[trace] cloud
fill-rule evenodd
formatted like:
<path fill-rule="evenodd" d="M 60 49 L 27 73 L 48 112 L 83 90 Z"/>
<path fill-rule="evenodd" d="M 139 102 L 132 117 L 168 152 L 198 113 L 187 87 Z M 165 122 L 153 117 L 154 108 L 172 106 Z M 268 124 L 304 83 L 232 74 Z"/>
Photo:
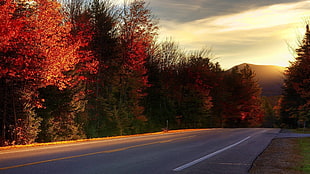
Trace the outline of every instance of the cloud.
<path fill-rule="evenodd" d="M 261 5 L 259 8 L 249 8 L 246 10 L 240 10 L 236 13 L 225 14 L 216 16 L 213 15 L 186 22 L 179 20 L 169 20 L 168 18 L 164 20 L 160 20 L 161 28 L 160 36 L 163 38 L 171 36 L 175 40 L 179 42 L 184 47 L 188 49 L 197 49 L 208 45 L 212 47 L 216 55 L 220 57 L 219 62 L 226 67 L 239 63 L 245 62 L 252 63 L 267 64 L 286 65 L 292 57 L 289 52 L 286 42 L 296 42 L 297 30 L 300 30 L 303 36 L 305 26 L 301 26 L 303 29 L 298 29 L 304 17 L 309 16 L 310 1 L 301 1 L 294 3 L 288 3 L 274 4 L 266 6 Z M 191 9 L 196 7 L 194 5 L 190 7 L 177 6 L 177 9 L 184 8 Z M 202 3 L 204 1 L 194 1 Z M 250 6 L 248 3 L 246 6 Z"/>
<path fill-rule="evenodd" d="M 238 30 L 249 30 L 261 28 L 269 28 L 275 26 L 286 24 L 289 22 L 293 21 L 297 18 L 299 18 L 305 14 L 305 6 L 310 7 L 310 2 L 302 2 L 300 3 L 288 4 L 274 5 L 252 10 L 245 11 L 237 14 L 222 16 L 218 18 L 211 22 L 212 25 L 222 26 L 224 29 L 221 31 Z"/>
<path fill-rule="evenodd" d="M 158 15 L 160 19 L 173 21 L 180 22 L 188 22 L 196 20 L 203 19 L 207 17 L 228 15 L 238 13 L 249 10 L 271 5 L 287 3 L 294 2 L 299 2 L 295 0 L 232 0 L 219 0 L 221 1 L 215 0 L 190 0 L 192 1 L 184 0 L 148 0 L 152 9 L 153 9 L 154 13 Z"/>

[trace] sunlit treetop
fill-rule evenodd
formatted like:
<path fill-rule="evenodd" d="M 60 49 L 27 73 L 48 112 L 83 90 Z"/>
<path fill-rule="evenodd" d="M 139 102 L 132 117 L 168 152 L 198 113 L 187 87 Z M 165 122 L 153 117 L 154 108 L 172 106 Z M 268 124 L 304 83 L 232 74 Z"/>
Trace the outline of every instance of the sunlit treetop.
<path fill-rule="evenodd" d="M 37 0 L 35 1 L 23 1 L 13 2 L 5 1 L 3 5 L 0 6 L 1 10 L 0 15 L 1 19 L 0 24 L 0 29 L 1 41 L 0 49 L 3 55 L 0 62 L 1 66 L 1 77 L 5 76 L 14 78 L 18 78 L 28 80 L 33 80 L 35 84 L 40 86 L 53 85 L 63 88 L 71 84 L 72 78 L 66 75 L 66 72 L 73 70 L 78 63 L 83 61 L 80 56 L 81 52 L 78 51 L 83 44 L 80 39 L 73 38 L 70 32 L 71 32 L 72 25 L 67 21 L 61 9 L 61 4 L 56 1 L 42 0 Z"/>

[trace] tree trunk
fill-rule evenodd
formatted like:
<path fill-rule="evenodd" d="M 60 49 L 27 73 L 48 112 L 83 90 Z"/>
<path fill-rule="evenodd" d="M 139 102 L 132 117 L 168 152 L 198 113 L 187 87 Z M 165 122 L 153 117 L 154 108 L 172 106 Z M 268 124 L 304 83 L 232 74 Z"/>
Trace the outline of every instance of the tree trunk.
<path fill-rule="evenodd" d="M 3 101 L 4 99 L 3 112 L 2 126 L 1 130 L 2 128 L 2 137 L 0 141 L 1 141 L 0 144 L 0 145 L 4 145 L 5 144 L 6 136 L 6 126 L 7 110 L 7 87 L 6 82 L 2 83 L 4 84 L 4 96 Z"/>
<path fill-rule="evenodd" d="M 15 143 L 18 141 L 17 134 L 17 119 L 16 110 L 15 95 L 14 87 L 13 85 L 12 100 L 13 111 L 14 121 L 14 127 L 13 136 Z"/>

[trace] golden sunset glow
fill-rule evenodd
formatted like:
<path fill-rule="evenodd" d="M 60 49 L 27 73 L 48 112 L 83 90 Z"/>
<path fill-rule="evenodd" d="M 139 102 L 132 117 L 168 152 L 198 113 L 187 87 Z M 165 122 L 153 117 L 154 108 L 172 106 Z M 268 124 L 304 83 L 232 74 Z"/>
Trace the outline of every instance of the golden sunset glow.
<path fill-rule="evenodd" d="M 281 25 L 285 25 L 289 21 L 293 21 L 299 18 L 304 15 L 304 11 L 297 9 L 300 6 L 304 5 L 304 1 L 300 4 L 293 4 L 275 5 L 262 8 L 254 10 L 251 10 L 236 14 L 224 16 L 215 19 L 212 23 L 218 26 L 223 26 L 224 28 L 222 31 L 247 30 L 260 29 L 264 28 L 268 28 Z"/>
<path fill-rule="evenodd" d="M 199 49 L 206 46 L 211 47 L 222 66 L 226 69 L 238 64 L 246 62 L 255 64 L 288 66 L 290 61 L 294 59 L 292 52 L 289 47 L 296 48 L 298 39 L 305 34 L 305 21 L 310 14 L 310 1 L 305 1 L 290 3 L 275 4 L 254 8 L 249 7 L 245 10 L 241 10 L 235 13 L 231 13 L 223 15 L 218 15 L 206 14 L 205 17 L 193 20 L 184 21 L 178 18 L 178 16 L 172 13 L 174 8 L 178 9 L 181 17 L 182 11 L 186 14 L 186 10 L 191 11 L 194 7 L 199 10 L 199 4 L 203 4 L 202 1 L 194 1 L 185 9 L 185 1 L 181 9 L 179 4 L 174 6 L 172 1 L 164 3 L 150 0 L 150 6 L 155 5 L 154 14 L 159 16 L 161 29 L 160 32 L 160 38 L 164 40 L 167 37 L 171 37 L 181 44 L 181 48 L 190 49 Z M 171 7 L 171 16 L 176 16 L 175 20 L 169 16 L 169 12 L 165 12 L 163 17 L 161 4 Z M 200 8 L 205 9 L 202 5 Z M 208 4 L 206 0 L 205 6 Z M 233 3 L 228 1 L 225 3 Z"/>

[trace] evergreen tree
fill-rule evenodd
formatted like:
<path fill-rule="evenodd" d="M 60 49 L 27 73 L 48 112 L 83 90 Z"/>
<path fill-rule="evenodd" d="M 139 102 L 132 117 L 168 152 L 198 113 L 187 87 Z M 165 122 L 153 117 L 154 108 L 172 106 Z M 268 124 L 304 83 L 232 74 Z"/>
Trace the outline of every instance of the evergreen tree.
<path fill-rule="evenodd" d="M 65 89 L 60 91 L 56 86 L 47 86 L 46 88 L 42 88 L 39 90 L 40 94 L 40 98 L 44 98 L 43 108 L 37 110 L 38 113 L 43 119 L 41 126 L 41 130 L 38 141 L 43 142 L 57 141 L 70 140 L 76 139 L 85 138 L 85 135 L 82 128 L 77 122 L 76 118 L 79 112 L 83 110 L 79 107 L 83 107 L 85 105 L 80 103 L 81 101 L 74 98 L 75 92 L 70 88 Z"/>
<path fill-rule="evenodd" d="M 90 44 L 90 48 L 93 52 L 97 61 L 98 61 L 97 74 L 90 76 L 90 80 L 87 89 L 89 91 L 87 99 L 88 101 L 86 113 L 87 115 L 87 120 L 83 119 L 86 123 L 85 127 L 88 137 L 96 137 L 118 135 L 118 131 L 115 123 L 112 117 L 115 110 L 116 102 L 118 98 L 116 94 L 119 87 L 119 78 L 121 63 L 119 37 L 117 31 L 117 27 L 119 16 L 119 14 L 115 6 L 112 5 L 110 1 L 102 1 L 94 0 L 87 7 L 86 13 L 91 23 L 92 32 L 92 38 Z"/>
<path fill-rule="evenodd" d="M 265 115 L 263 123 L 263 127 L 271 127 L 271 128 L 275 126 L 276 126 L 278 120 L 276 118 L 275 110 L 271 103 L 270 102 L 270 97 L 263 96 L 262 100 L 263 102 L 262 104 L 263 106 Z"/>
<path fill-rule="evenodd" d="M 310 117 L 310 73 L 310 34 L 309 27 L 307 24 L 305 36 L 300 45 L 298 49 L 296 49 L 297 56 L 288 68 L 285 74 L 285 78 L 284 89 L 283 97 L 281 105 L 281 121 L 285 124 L 290 127 L 297 127 L 297 123 L 303 124 L 308 121 L 309 121 Z"/>

